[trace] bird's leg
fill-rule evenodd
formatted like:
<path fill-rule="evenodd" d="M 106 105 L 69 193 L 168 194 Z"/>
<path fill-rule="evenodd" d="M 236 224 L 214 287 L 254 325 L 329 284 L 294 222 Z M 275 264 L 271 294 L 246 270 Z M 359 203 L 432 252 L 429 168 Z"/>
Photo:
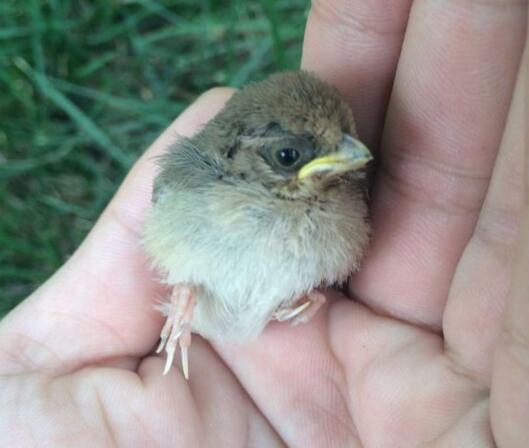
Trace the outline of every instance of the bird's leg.
<path fill-rule="evenodd" d="M 188 348 L 191 343 L 191 320 L 196 302 L 194 297 L 195 289 L 189 285 L 183 284 L 177 284 L 174 287 L 170 300 L 168 310 L 166 311 L 167 319 L 161 332 L 160 343 L 156 352 L 159 353 L 165 348 L 167 356 L 163 375 L 167 374 L 172 366 L 177 345 L 180 344 L 182 363 L 182 368 L 185 379 L 188 379 L 189 375 L 188 370 Z"/>
<path fill-rule="evenodd" d="M 291 324 L 294 325 L 307 322 L 313 317 L 318 310 L 325 302 L 326 298 L 322 293 L 317 290 L 313 290 L 307 294 L 306 298 L 307 300 L 297 306 L 277 309 L 273 315 L 274 320 L 282 321 L 291 320 Z"/>

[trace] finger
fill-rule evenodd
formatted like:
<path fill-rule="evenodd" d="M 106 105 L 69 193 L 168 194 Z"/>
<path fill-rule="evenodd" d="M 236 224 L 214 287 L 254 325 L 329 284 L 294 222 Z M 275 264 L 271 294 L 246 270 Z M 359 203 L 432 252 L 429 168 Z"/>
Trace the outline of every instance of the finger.
<path fill-rule="evenodd" d="M 529 266 L 529 141 L 527 133 L 527 124 L 529 120 L 529 82 L 525 70 L 524 90 L 516 111 L 519 117 L 517 135 L 524 143 L 525 168 L 524 179 L 524 200 L 521 227 L 521 236 L 508 298 L 508 302 L 500 338 L 495 354 L 492 380 L 491 401 L 491 423 L 498 446 L 529 446 L 529 429 L 527 425 L 527 417 L 529 413 L 529 282 L 528 278 Z"/>
<path fill-rule="evenodd" d="M 303 49 L 302 67 L 314 72 L 337 87 L 343 94 L 353 108 L 361 138 L 371 147 L 376 147 L 382 125 L 388 98 L 401 46 L 411 0 L 399 0 L 390 2 L 378 0 L 367 1 L 361 0 L 313 0 L 306 30 Z"/>
<path fill-rule="evenodd" d="M 489 183 L 490 176 L 501 138 L 525 36 L 525 3 L 510 1 L 459 1 L 441 2 L 427 0 L 413 3 L 388 113 L 382 146 L 381 165 L 373 196 L 373 241 L 362 271 L 353 284 L 354 291 L 369 305 L 398 318 L 440 328 L 450 283 L 457 263 L 473 229 Z"/>
<path fill-rule="evenodd" d="M 521 241 L 523 249 L 519 251 L 516 264 L 516 269 L 511 288 L 507 313 L 499 343 L 495 354 L 495 358 L 492 381 L 491 402 L 491 422 L 498 446 L 529 446 L 529 431 L 527 425 L 527 416 L 529 412 L 529 284 L 527 277 L 529 270 L 529 208 L 526 202 L 523 223 L 524 235 Z"/>
<path fill-rule="evenodd" d="M 85 364 L 128 356 L 143 355 L 153 347 L 159 331 L 160 319 L 153 306 L 164 294 L 151 273 L 139 242 L 145 213 L 150 203 L 152 183 L 156 168 L 154 158 L 175 141 L 178 135 L 190 135 L 218 111 L 232 92 L 228 89 L 215 89 L 201 97 L 175 121 L 147 151 L 135 165 L 121 187 L 84 242 L 72 257 L 54 276 L 4 319 L 0 328 L 0 364 L 4 369 L 21 371 L 40 368 L 70 370 Z"/>
<path fill-rule="evenodd" d="M 495 354 L 495 358 L 492 382 L 491 405 L 492 424 L 499 446 L 526 446 L 529 442 L 529 431 L 527 427 L 527 417 L 529 410 L 529 283 L 526 276 L 529 271 L 529 206 L 526 199 L 524 214 L 522 225 L 524 235 L 521 241 L 521 247 L 517 259 L 515 273 L 509 296 L 509 302 L 500 340 Z"/>
<path fill-rule="evenodd" d="M 196 337 L 192 347 L 192 376 L 188 382 L 174 369 L 166 376 L 161 375 L 164 363 L 159 357 L 149 356 L 141 360 L 137 370 L 137 374 L 116 369 L 90 367 L 52 380 L 40 380 L 41 386 L 11 386 L 9 390 L 20 389 L 19 394 L 9 393 L 14 399 L 24 403 L 24 419 L 18 415 L 17 421 L 28 421 L 31 432 L 21 424 L 14 426 L 31 433 L 36 441 L 35 434 L 62 434 L 59 444 L 48 443 L 47 446 L 184 447 L 228 447 L 251 446 L 282 447 L 282 442 L 230 372 L 206 342 Z M 94 435 L 92 445 L 80 442 L 87 439 L 86 434 Z M 12 446 L 37 446 L 29 441 L 26 445 L 18 443 Z M 71 435 L 68 439 L 76 442 L 66 443 L 65 433 Z M 3 428 L 8 426 L 3 413 Z M 24 381 L 32 384 L 38 381 Z"/>
<path fill-rule="evenodd" d="M 474 232 L 458 265 L 451 288 L 443 323 L 446 350 L 456 364 L 476 378 L 483 384 L 490 384 L 494 349 L 498 338 L 512 272 L 513 256 L 519 243 L 520 218 L 523 204 L 524 168 L 524 138 L 523 133 L 529 118 L 524 116 L 525 84 L 529 66 L 529 51 L 526 49 L 513 98 L 513 103 L 509 114 L 506 131 L 496 163 L 490 187 Z"/>
<path fill-rule="evenodd" d="M 465 378 L 456 374 L 442 356 L 442 338 L 431 332 L 375 313 L 360 304 L 350 301 L 343 301 L 338 303 L 329 311 L 329 345 L 336 359 L 343 367 L 344 381 L 349 399 L 349 407 L 364 446 L 383 447 L 417 447 L 421 446 L 458 447 L 483 447 L 491 445 L 487 432 L 480 429 L 487 418 L 488 408 L 482 403 L 483 391 Z"/>
<path fill-rule="evenodd" d="M 288 446 L 342 446 L 353 447 L 360 446 L 358 435 L 350 417 L 348 406 L 344 398 L 343 373 L 329 349 L 327 337 L 327 310 L 330 304 L 326 302 L 309 323 L 293 327 L 281 322 L 271 323 L 255 342 L 248 344 L 215 344 L 215 349 L 234 373 L 245 390 Z M 328 291 L 326 295 L 331 303 L 345 299 L 336 292 Z M 301 431 L 296 429 L 305 428 Z"/>

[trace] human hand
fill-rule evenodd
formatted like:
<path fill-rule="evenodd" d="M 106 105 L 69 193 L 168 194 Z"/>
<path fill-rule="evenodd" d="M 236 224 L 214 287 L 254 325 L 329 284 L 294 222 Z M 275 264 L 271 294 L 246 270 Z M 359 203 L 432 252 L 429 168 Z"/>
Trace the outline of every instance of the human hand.
<path fill-rule="evenodd" d="M 524 423 L 529 411 L 527 345 L 529 323 L 525 273 L 529 263 L 529 235 L 517 235 L 522 213 L 528 214 L 523 139 L 525 116 L 523 82 L 517 89 L 508 123 L 504 126 L 525 32 L 526 5 L 485 6 L 481 3 L 451 3 L 442 7 L 419 1 L 410 15 L 386 120 L 380 156 L 382 162 L 373 197 L 374 240 L 363 270 L 351 284 L 352 293 L 361 303 L 349 301 L 334 292 L 331 304 L 306 325 L 293 328 L 273 322 L 254 345 L 213 347 L 196 337 L 190 352 L 191 381 L 185 382 L 177 368 L 162 377 L 163 360 L 152 354 L 163 321 L 152 306 L 165 293 L 152 277 L 138 242 L 144 212 L 149 205 L 155 155 L 161 153 L 177 134 L 191 134 L 220 108 L 230 91 L 215 90 L 203 96 L 170 127 L 139 161 L 85 242 L 61 270 L 0 323 L 0 366 L 3 395 L 0 405 L 0 440 L 7 446 L 285 446 L 414 446 L 428 444 L 442 446 L 525 446 L 529 435 Z M 375 147 L 400 49 L 410 2 L 375 2 L 315 1 L 307 32 L 303 64 L 337 85 L 350 100 L 359 119 L 359 134 Z M 501 147 L 489 189 L 489 180 L 500 143 Z M 514 264 L 514 248 L 522 249 Z"/>
<path fill-rule="evenodd" d="M 350 409 L 359 440 L 366 446 L 529 446 L 529 433 L 525 423 L 529 415 L 529 298 L 526 291 L 529 247 L 527 237 L 527 197 L 528 167 L 523 163 L 528 119 L 527 73 L 529 69 L 526 31 L 527 2 L 415 2 L 408 15 L 409 1 L 384 2 L 316 2 L 306 39 L 305 64 L 342 89 L 359 120 L 360 136 L 374 146 L 383 126 L 379 168 L 372 198 L 373 240 L 362 270 L 351 282 L 350 291 L 364 306 L 343 302 L 330 311 L 331 347 L 344 367 Z M 511 98 L 524 42 L 526 49 L 512 103 Z"/>

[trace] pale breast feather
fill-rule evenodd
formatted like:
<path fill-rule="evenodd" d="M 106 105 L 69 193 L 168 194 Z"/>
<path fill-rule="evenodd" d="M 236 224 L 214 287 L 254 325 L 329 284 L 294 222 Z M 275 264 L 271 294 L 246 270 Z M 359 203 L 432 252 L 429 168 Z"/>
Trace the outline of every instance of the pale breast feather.
<path fill-rule="evenodd" d="M 349 207 L 351 191 L 345 191 L 343 195 L 335 195 L 337 202 L 309 206 L 276 198 L 256 185 L 234 185 L 229 182 L 218 182 L 195 188 L 162 192 L 163 199 L 157 203 L 148 219 L 145 245 L 156 266 L 166 273 L 168 284 L 184 282 L 200 285 L 202 289 L 193 321 L 194 330 L 209 338 L 218 334 L 235 339 L 248 339 L 258 334 L 269 319 L 272 312 L 282 303 L 295 300 L 315 287 L 344 279 L 359 263 L 352 255 L 360 251 L 352 245 L 365 244 L 352 236 L 364 224 L 363 212 Z M 157 239 L 148 237 L 155 234 Z"/>

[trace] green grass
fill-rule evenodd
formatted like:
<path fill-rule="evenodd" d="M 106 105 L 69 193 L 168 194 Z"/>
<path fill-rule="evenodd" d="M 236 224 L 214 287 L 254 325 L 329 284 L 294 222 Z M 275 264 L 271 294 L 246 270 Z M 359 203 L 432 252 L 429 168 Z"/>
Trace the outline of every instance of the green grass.
<path fill-rule="evenodd" d="M 133 162 L 157 135 L 201 92 L 215 85 L 239 86 L 278 70 L 298 67 L 303 31 L 309 0 L 217 0 L 1 0 L 0 5 L 0 315 L 14 306 L 54 272 L 77 247 L 113 194 Z"/>

